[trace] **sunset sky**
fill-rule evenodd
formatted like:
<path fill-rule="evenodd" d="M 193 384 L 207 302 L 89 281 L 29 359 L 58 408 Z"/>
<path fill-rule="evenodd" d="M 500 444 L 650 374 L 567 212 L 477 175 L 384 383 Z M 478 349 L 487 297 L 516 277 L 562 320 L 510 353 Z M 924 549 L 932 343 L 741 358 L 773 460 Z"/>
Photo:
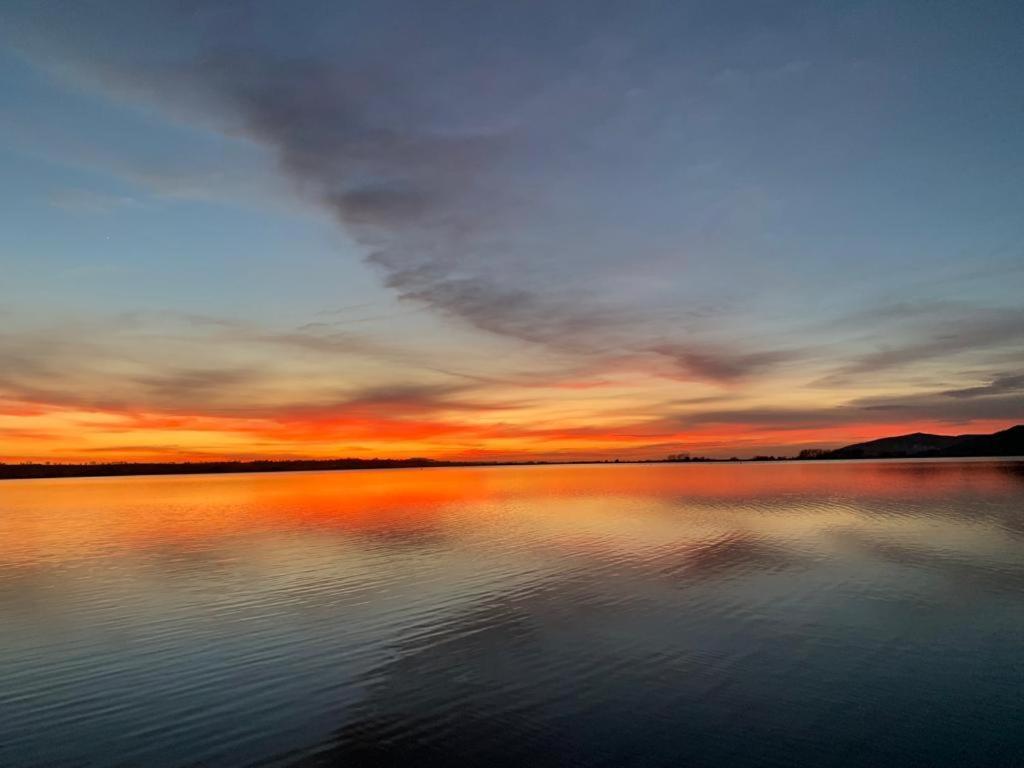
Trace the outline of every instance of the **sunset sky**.
<path fill-rule="evenodd" d="M 1024 421 L 1024 5 L 1006 2 L 513 1 L 199 2 L 3 0 L 0 23 L 0 461 L 200 459 L 230 457 L 632 458 L 679 452 L 724 456 L 790 452 L 913 431 L 988 432 Z"/>

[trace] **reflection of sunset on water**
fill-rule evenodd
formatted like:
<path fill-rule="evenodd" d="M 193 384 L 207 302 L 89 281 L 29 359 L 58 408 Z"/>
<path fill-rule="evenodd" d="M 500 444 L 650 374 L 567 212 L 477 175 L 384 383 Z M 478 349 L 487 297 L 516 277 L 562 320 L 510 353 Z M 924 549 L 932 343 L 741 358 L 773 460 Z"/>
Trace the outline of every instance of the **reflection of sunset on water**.
<path fill-rule="evenodd" d="M 822 708 L 882 710 L 884 722 L 927 713 L 903 727 L 976 739 L 993 754 L 1015 747 L 1014 728 L 997 727 L 980 734 L 961 715 L 965 697 L 992 722 L 1008 722 L 1017 715 L 1021 679 L 1013 673 L 1021 629 L 1023 464 L 1011 462 L 806 462 L 800 463 L 577 465 L 6 481 L 0 485 L 0 665 L 5 670 L 5 717 L 0 720 L 0 764 L 20 765 L 9 756 L 40 755 L 30 766 L 104 764 L 113 732 L 125 763 L 170 768 L 192 762 L 305 766 L 277 756 L 312 752 L 331 765 L 417 764 L 424 744 L 436 755 L 477 749 L 503 756 L 535 736 L 534 723 L 564 723 L 576 744 L 604 749 L 607 722 L 633 722 L 637 751 L 671 732 L 665 754 L 674 757 L 691 742 L 678 736 L 718 731 L 698 718 L 708 712 L 743 729 L 777 711 L 819 766 L 822 750 L 849 733 L 849 717 L 821 717 Z M 543 732 L 532 766 L 563 749 L 567 739 Z M 731 765 L 734 747 L 749 742 L 731 737 L 716 744 L 714 765 Z M 878 764 L 907 764 L 905 751 L 872 742 L 863 748 L 897 756 Z M 956 697 L 934 696 L 936 681 L 951 680 Z M 67 736 L 55 742 L 42 720 Z M 380 748 L 400 759 L 376 760 Z"/>
<path fill-rule="evenodd" d="M 69 479 L 5 482 L 0 504 L 0 562 L 74 559 L 95 548 L 130 551 L 155 546 L 205 546 L 222 539 L 283 531 L 322 530 L 344 535 L 410 535 L 429 531 L 459 534 L 481 526 L 501 524 L 501 505 L 509 505 L 547 530 L 604 527 L 629 535 L 631 507 L 644 507 L 644 525 L 654 525 L 653 510 L 671 527 L 690 525 L 697 530 L 738 514 L 729 502 L 767 505 L 776 510 L 775 526 L 814 526 L 823 523 L 820 497 L 843 502 L 852 511 L 884 510 L 886 502 L 903 501 L 917 506 L 970 494 L 1001 496 L 1019 493 L 1024 480 L 1019 465 L 930 462 L 797 463 L 653 465 L 579 465 L 524 467 L 458 468 L 201 476 Z"/>

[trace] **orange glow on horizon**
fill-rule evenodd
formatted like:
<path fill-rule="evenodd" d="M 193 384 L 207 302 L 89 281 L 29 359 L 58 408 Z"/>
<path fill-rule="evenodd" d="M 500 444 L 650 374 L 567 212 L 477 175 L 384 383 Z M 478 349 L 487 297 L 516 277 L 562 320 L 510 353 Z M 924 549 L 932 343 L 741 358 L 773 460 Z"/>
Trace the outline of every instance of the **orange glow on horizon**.
<path fill-rule="evenodd" d="M 467 410 L 452 414 L 390 415 L 375 413 L 337 413 L 325 409 L 251 416 L 133 410 L 87 410 L 36 403 L 0 403 L 0 433 L 4 452 L 0 462 L 36 461 L 77 462 L 235 460 L 305 458 L 391 458 L 422 457 L 471 460 L 657 458 L 680 451 L 715 457 L 747 457 L 761 453 L 795 454 L 804 447 L 828 448 L 887 436 L 917 432 L 952 434 L 997 431 L 1011 425 L 1003 421 L 986 420 L 954 425 L 933 420 L 907 421 L 879 420 L 852 424 L 783 427 L 748 423 L 704 423 L 688 427 L 664 418 L 624 423 L 605 407 L 567 416 L 561 424 L 542 413 L 500 414 Z"/>

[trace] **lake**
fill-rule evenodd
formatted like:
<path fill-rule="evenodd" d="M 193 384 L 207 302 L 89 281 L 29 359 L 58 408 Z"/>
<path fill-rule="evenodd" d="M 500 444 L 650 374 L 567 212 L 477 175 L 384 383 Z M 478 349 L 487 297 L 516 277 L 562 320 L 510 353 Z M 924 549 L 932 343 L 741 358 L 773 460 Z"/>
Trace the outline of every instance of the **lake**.
<path fill-rule="evenodd" d="M 4 768 L 72 766 L 296 766 L 371 765 L 602 766 L 1022 766 L 1024 754 L 1024 463 L 1008 461 L 593 465 L 11 481 L 0 484 L 0 763 Z"/>

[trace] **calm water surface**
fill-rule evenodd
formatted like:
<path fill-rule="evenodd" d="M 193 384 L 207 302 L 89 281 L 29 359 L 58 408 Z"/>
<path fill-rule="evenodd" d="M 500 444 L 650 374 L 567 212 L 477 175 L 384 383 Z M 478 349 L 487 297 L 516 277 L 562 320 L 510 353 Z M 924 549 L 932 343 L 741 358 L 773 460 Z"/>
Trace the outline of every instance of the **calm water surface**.
<path fill-rule="evenodd" d="M 0 486 L 0 766 L 482 765 L 577 766 L 1023 766 L 1024 750 L 1024 464 L 1011 462 L 847 463 L 533 467 L 3 482 Z"/>

